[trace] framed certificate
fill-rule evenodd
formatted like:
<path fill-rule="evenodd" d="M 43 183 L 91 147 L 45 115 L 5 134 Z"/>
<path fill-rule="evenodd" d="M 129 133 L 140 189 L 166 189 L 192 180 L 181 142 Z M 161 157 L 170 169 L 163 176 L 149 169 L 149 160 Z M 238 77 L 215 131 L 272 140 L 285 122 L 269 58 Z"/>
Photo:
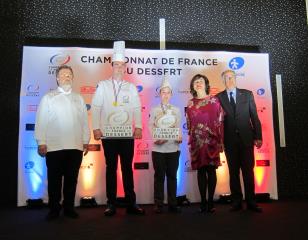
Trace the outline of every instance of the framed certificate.
<path fill-rule="evenodd" d="M 107 124 L 103 124 L 103 138 L 133 138 L 133 128 L 131 124 L 130 123 L 129 118 L 130 116 L 128 112 L 124 110 L 119 110 L 121 111 L 116 111 L 109 114 L 107 118 Z"/>
<path fill-rule="evenodd" d="M 153 128 L 152 135 L 153 139 L 172 140 L 178 140 L 179 138 L 180 133 L 180 129 L 175 127 L 177 125 L 177 121 L 178 121 L 176 116 L 171 110 L 167 110 L 166 112 L 157 116 L 155 120 L 154 125 L 157 126 Z"/>

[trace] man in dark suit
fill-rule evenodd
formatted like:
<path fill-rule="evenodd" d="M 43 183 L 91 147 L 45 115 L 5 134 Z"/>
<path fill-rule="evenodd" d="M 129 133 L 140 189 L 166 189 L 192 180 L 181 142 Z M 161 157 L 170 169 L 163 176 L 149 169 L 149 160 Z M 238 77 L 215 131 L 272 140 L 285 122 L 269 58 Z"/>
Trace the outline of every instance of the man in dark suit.
<path fill-rule="evenodd" d="M 256 203 L 255 198 L 254 171 L 253 171 L 255 163 L 254 156 L 254 145 L 259 149 L 262 145 L 262 137 L 261 124 L 257 114 L 256 106 L 252 92 L 245 89 L 240 89 L 236 87 L 236 75 L 234 71 L 230 70 L 226 70 L 221 75 L 226 89 L 217 95 L 225 112 L 224 127 L 224 147 L 229 169 L 231 194 L 232 198 L 232 204 L 231 211 L 238 211 L 242 209 L 242 198 L 243 198 L 240 181 L 240 170 L 241 168 L 245 192 L 245 197 L 247 205 L 247 209 L 257 212 L 262 212 L 262 210 Z"/>

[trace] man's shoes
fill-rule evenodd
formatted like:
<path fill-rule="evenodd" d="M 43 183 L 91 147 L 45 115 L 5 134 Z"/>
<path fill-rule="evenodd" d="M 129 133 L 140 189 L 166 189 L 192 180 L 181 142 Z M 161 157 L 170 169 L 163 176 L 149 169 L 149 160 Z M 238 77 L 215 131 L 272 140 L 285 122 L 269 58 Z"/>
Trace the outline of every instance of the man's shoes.
<path fill-rule="evenodd" d="M 236 204 L 238 205 L 232 205 L 230 209 L 230 212 L 236 212 L 242 210 L 242 205 L 240 204 Z"/>
<path fill-rule="evenodd" d="M 112 216 L 116 214 L 116 209 L 114 205 L 110 204 L 108 204 L 106 210 L 105 208 L 104 215 L 107 216 Z"/>
<path fill-rule="evenodd" d="M 247 205 L 247 210 L 253 211 L 254 212 L 261 213 L 262 212 L 262 208 L 255 204 L 253 205 Z"/>
<path fill-rule="evenodd" d="M 55 211 L 51 210 L 47 215 L 45 219 L 47 220 L 45 221 L 51 221 L 57 219 L 59 216 L 59 211 Z"/>
<path fill-rule="evenodd" d="M 127 208 L 126 210 L 127 214 L 139 215 L 143 215 L 145 214 L 145 210 L 140 207 L 136 204 L 132 205 L 128 207 Z"/>
<path fill-rule="evenodd" d="M 155 213 L 157 214 L 161 214 L 163 211 L 163 206 L 161 205 L 155 205 L 154 210 Z"/>
<path fill-rule="evenodd" d="M 69 218 L 75 219 L 79 218 L 79 214 L 75 211 L 73 209 L 69 210 L 64 209 L 64 213 L 63 211 L 64 216 L 65 216 Z"/>
<path fill-rule="evenodd" d="M 168 209 L 169 212 L 172 213 L 181 213 L 181 208 L 178 206 L 169 206 Z"/>

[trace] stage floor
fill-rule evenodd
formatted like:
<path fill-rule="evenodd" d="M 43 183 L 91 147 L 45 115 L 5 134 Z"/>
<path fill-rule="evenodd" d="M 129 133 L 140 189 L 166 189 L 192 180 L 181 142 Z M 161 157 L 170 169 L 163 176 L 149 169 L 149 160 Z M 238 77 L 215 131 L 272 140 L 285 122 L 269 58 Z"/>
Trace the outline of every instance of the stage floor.
<path fill-rule="evenodd" d="M 183 240 L 202 239 L 206 240 L 213 239 L 244 239 L 251 240 L 256 239 L 260 240 L 269 239 L 289 240 L 298 237 L 302 239 L 306 239 L 308 235 L 308 200 L 291 200 L 282 200 L 259 204 L 263 209 L 263 213 L 256 213 L 245 210 L 238 212 L 229 212 L 230 205 L 226 204 L 216 204 L 217 211 L 213 214 L 202 214 L 198 213 L 198 204 L 182 207 L 182 213 L 174 214 L 166 212 L 162 214 L 154 214 L 152 205 L 147 205 L 143 206 L 146 210 L 146 216 L 135 216 L 127 215 L 124 209 L 118 208 L 116 216 L 110 217 L 105 217 L 103 213 L 105 207 L 101 206 L 96 208 L 76 208 L 81 217 L 75 220 L 67 218 L 63 216 L 56 220 L 51 222 L 46 222 L 45 217 L 48 211 L 48 208 L 36 209 L 19 208 L 9 209 L 1 209 L 0 222 L 0 240 L 34 239 L 55 240 L 73 239 L 75 240 L 82 239 L 93 240 L 91 239 L 110 240 L 121 239 L 125 240 L 152 239 L 158 240 L 163 239 L 179 239 Z"/>

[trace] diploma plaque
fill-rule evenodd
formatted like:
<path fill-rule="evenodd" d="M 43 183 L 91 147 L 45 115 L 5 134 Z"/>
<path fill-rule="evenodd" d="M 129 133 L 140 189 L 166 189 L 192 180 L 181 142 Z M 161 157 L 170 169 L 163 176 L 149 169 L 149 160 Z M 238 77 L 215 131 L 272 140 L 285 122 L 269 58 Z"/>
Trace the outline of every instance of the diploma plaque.
<path fill-rule="evenodd" d="M 179 128 L 153 128 L 153 139 L 159 140 L 157 139 L 168 140 L 178 140 L 179 138 Z"/>
<path fill-rule="evenodd" d="M 152 135 L 153 139 L 158 140 L 158 139 L 165 140 L 178 140 L 180 135 L 180 129 L 175 127 L 177 123 L 177 119 L 176 115 L 173 114 L 171 110 L 167 110 L 167 112 L 156 118 L 155 123 L 154 123 L 156 127 L 153 128 Z"/>
<path fill-rule="evenodd" d="M 113 112 L 108 115 L 107 120 L 107 124 L 103 124 L 103 138 L 132 138 L 133 136 L 133 129 L 131 124 L 128 124 L 129 120 L 129 114 L 128 112 L 124 110 L 120 110 L 120 111 Z"/>

